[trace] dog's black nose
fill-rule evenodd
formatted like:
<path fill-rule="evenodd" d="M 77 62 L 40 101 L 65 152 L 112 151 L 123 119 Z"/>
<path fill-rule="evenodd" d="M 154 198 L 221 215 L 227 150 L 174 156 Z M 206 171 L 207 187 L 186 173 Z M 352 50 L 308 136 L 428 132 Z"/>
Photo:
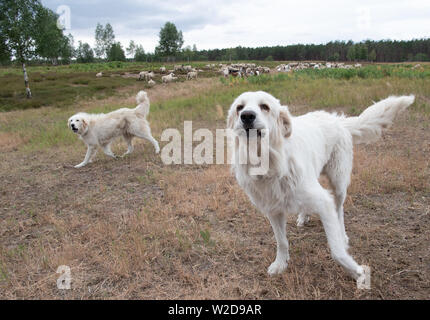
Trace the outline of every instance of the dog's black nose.
<path fill-rule="evenodd" d="M 256 118 L 256 113 L 252 111 L 245 111 L 241 113 L 240 117 L 242 122 L 246 125 L 251 125 L 254 121 Z"/>

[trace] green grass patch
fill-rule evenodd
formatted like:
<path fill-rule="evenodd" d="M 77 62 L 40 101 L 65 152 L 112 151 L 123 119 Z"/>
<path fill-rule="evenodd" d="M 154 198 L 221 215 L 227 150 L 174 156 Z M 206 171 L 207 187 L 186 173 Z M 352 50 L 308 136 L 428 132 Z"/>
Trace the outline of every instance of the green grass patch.
<path fill-rule="evenodd" d="M 33 97 L 28 100 L 25 95 L 25 89 L 23 83 L 22 75 L 9 75 L 0 77 L 0 111 L 9 111 L 13 110 L 37 108 L 44 106 L 52 106 L 61 108 L 71 104 L 81 99 L 86 99 L 92 97 L 96 94 L 101 94 L 104 96 L 109 96 L 115 94 L 115 89 L 136 84 L 136 79 L 131 78 L 111 77 L 96 78 L 94 73 L 59 73 L 52 72 L 44 74 L 36 73 L 33 78 L 30 72 L 30 86 Z"/>
<path fill-rule="evenodd" d="M 280 73 L 244 79 L 237 78 L 219 79 L 224 85 L 185 98 L 181 96 L 152 103 L 149 118 L 155 139 L 159 139 L 163 129 L 171 128 L 183 129 L 183 121 L 189 120 L 212 123 L 220 120 L 216 105 L 222 106 L 225 118 L 230 105 L 237 96 L 246 91 L 263 90 L 280 99 L 281 103 L 289 106 L 291 112 L 295 115 L 318 109 L 325 109 L 329 111 L 341 111 L 351 115 L 358 115 L 367 106 L 390 95 L 416 94 L 418 100 L 411 108 L 411 117 L 415 114 L 423 118 L 423 123 L 427 123 L 430 112 L 430 77 L 420 77 L 420 71 L 415 70 L 406 72 L 400 67 L 394 66 L 387 76 L 379 77 L 388 67 L 369 66 L 363 68 L 365 76 L 345 77 L 344 70 L 336 69 L 329 71 L 337 76 L 322 77 L 328 73 L 320 73 L 321 70 L 311 70 L 304 72 Z M 102 99 L 109 95 L 117 94 L 116 88 L 136 83 L 136 79 L 125 79 L 118 77 L 104 77 L 99 80 L 84 73 L 68 74 L 57 74 L 58 78 L 52 81 L 48 91 L 45 86 L 41 88 L 50 104 L 59 107 L 36 110 L 30 109 L 42 102 L 36 97 L 29 101 L 21 97 L 28 110 L 14 113 L 14 117 L 4 117 L 0 122 L 1 130 L 19 135 L 25 143 L 21 148 L 31 150 L 74 145 L 80 143 L 76 136 L 67 128 L 66 121 L 75 111 L 68 108 L 71 103 L 83 98 L 93 98 Z M 134 107 L 134 105 L 120 104 L 101 104 L 87 111 L 96 113 L 107 112 L 123 107 Z M 0 99 L 11 99 L 9 95 L 3 95 Z M 61 95 L 61 99 L 56 100 L 56 95 Z M 37 77 L 45 77 L 42 73 Z M 170 90 L 167 85 L 164 90 Z M 378 76 L 372 77 L 372 73 Z"/>

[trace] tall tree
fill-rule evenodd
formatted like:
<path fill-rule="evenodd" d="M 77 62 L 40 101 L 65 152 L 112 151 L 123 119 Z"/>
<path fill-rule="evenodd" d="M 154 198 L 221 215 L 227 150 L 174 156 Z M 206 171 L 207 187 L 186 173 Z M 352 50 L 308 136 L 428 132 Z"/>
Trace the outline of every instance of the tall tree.
<path fill-rule="evenodd" d="M 360 44 L 359 46 L 359 50 L 358 55 L 359 53 L 359 59 L 365 61 L 368 59 L 368 47 L 364 44 Z"/>
<path fill-rule="evenodd" d="M 371 49 L 373 50 L 369 53 L 368 58 L 369 61 L 374 62 L 376 59 L 376 53 L 375 49 Z"/>
<path fill-rule="evenodd" d="M 354 61 L 356 56 L 355 46 L 353 45 L 351 45 L 348 49 L 347 53 L 347 57 L 348 61 Z"/>
<path fill-rule="evenodd" d="M 126 48 L 126 52 L 128 56 L 130 56 L 134 58 L 136 50 L 136 45 L 134 41 L 135 40 L 131 40 L 128 47 Z"/>
<path fill-rule="evenodd" d="M 145 53 L 144 49 L 142 45 L 137 45 L 135 50 L 134 59 L 136 61 L 146 61 L 147 57 L 147 55 Z"/>
<path fill-rule="evenodd" d="M 126 61 L 125 53 L 122 47 L 120 42 L 117 42 L 110 46 L 110 47 L 108 51 L 107 58 L 108 61 Z"/>
<path fill-rule="evenodd" d="M 178 31 L 174 23 L 168 22 L 167 21 L 163 28 L 161 28 L 159 35 L 159 44 L 156 48 L 155 51 L 158 55 L 170 57 L 175 55 L 179 52 L 182 47 L 184 42 L 183 37 L 182 31 Z"/>
<path fill-rule="evenodd" d="M 5 65 L 10 63 L 11 59 L 11 54 L 8 47 L 6 43 L 6 39 L 3 34 L 0 34 L 0 64 L 1 64 Z"/>
<path fill-rule="evenodd" d="M 36 28 L 36 19 L 38 11 L 42 8 L 42 6 L 39 0 L 2 0 L 0 3 L 0 33 L 6 40 L 7 49 L 22 65 L 27 98 L 31 98 L 32 94 L 29 85 L 29 81 L 26 69 L 25 63 L 35 55 L 35 44 L 34 35 Z"/>
<path fill-rule="evenodd" d="M 89 44 L 87 43 L 82 43 L 80 40 L 79 43 L 76 54 L 77 61 L 81 63 L 89 63 L 94 61 L 94 53 Z"/>
<path fill-rule="evenodd" d="M 95 33 L 95 37 L 96 45 L 94 50 L 96 55 L 98 58 L 102 58 L 104 55 L 106 51 L 105 50 L 103 39 L 104 30 L 103 25 L 102 26 L 99 22 L 96 27 Z"/>
<path fill-rule="evenodd" d="M 184 58 L 189 62 L 191 60 L 193 52 L 192 53 L 191 46 L 187 45 L 189 46 L 187 46 L 182 50 Z"/>
<path fill-rule="evenodd" d="M 34 39 L 36 48 L 35 53 L 39 56 L 49 59 L 55 65 L 60 57 L 64 62 L 68 63 L 73 55 L 73 38 L 71 35 L 65 36 L 62 30 L 57 27 L 58 15 L 48 8 L 41 7 L 36 14 L 36 23 Z"/>
<path fill-rule="evenodd" d="M 108 52 L 113 44 L 115 43 L 115 37 L 112 26 L 108 23 L 107 23 L 104 28 L 99 22 L 96 27 L 95 34 L 96 45 L 95 50 L 96 56 L 100 58 L 104 58 L 107 57 Z"/>

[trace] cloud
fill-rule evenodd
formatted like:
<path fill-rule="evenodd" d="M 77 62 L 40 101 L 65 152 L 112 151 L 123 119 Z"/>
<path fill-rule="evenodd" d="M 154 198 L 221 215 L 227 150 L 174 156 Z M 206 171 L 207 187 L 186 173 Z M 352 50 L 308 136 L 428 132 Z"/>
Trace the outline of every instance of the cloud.
<path fill-rule="evenodd" d="M 309 0 L 296 1 L 274 0 L 270 1 L 254 0 L 187 1 L 181 0 L 126 0 L 122 1 L 102 0 L 42 0 L 42 3 L 55 11 L 59 5 L 68 5 L 71 9 L 71 32 L 76 39 L 94 44 L 94 31 L 97 23 L 111 23 L 117 39 L 125 45 L 131 40 L 141 43 L 147 51 L 153 51 L 158 41 L 158 32 L 166 21 L 171 21 L 183 32 L 186 46 L 196 44 L 199 49 L 205 49 L 234 47 L 239 45 L 255 47 L 260 46 L 285 45 L 296 43 L 323 43 L 334 40 L 349 40 L 360 41 L 366 39 L 407 39 L 428 37 L 430 4 L 428 0 L 379 0 L 364 0 L 359 2 L 348 0 L 313 1 Z"/>

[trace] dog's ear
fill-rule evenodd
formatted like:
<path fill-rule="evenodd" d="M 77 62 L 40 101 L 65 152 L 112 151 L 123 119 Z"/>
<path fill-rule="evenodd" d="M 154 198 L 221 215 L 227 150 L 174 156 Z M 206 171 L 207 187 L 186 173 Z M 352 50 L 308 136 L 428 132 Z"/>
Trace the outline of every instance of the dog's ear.
<path fill-rule="evenodd" d="M 82 119 L 82 126 L 85 132 L 86 128 L 87 130 L 88 124 L 85 120 L 86 119 Z"/>
<path fill-rule="evenodd" d="M 235 119 L 236 115 L 236 113 L 231 111 L 230 109 L 230 111 L 227 118 L 227 129 L 233 129 Z"/>
<path fill-rule="evenodd" d="M 71 128 L 71 122 L 69 118 L 67 121 L 67 125 L 70 130 Z"/>
<path fill-rule="evenodd" d="M 292 131 L 292 127 L 290 113 L 289 115 L 288 109 L 284 108 L 282 108 L 280 112 L 278 120 L 279 124 L 283 137 L 287 138 L 291 135 Z"/>

